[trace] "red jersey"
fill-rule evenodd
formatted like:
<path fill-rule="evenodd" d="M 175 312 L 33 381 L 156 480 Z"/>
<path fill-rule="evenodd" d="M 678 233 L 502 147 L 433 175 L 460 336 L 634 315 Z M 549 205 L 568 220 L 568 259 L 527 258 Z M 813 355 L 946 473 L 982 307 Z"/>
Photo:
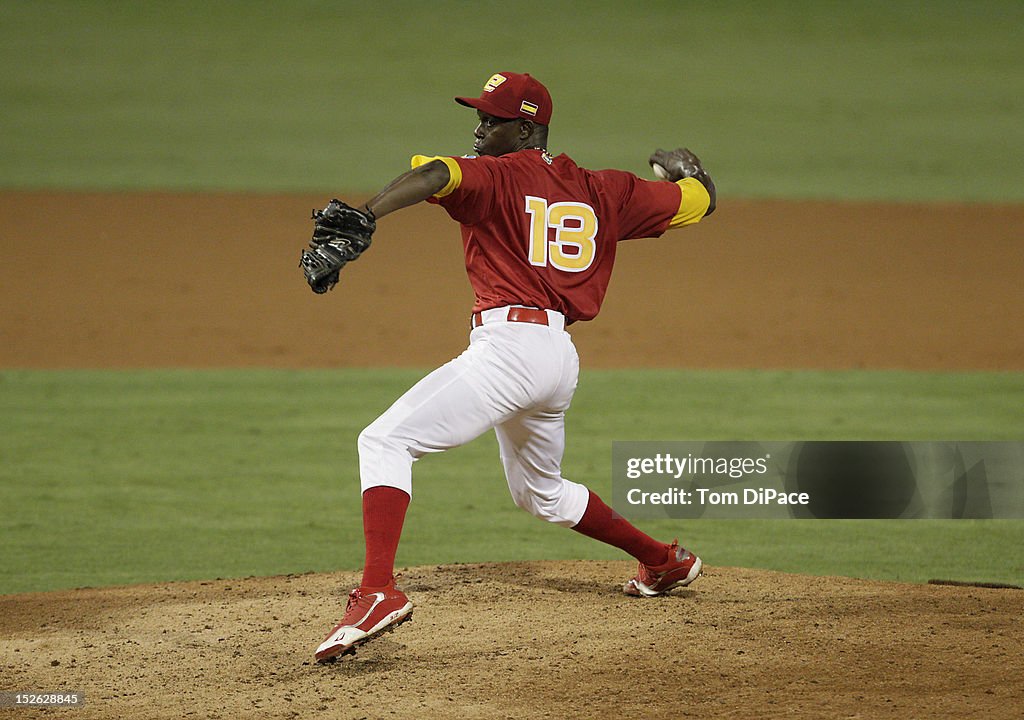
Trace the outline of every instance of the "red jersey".
<path fill-rule="evenodd" d="M 452 181 L 430 201 L 440 204 L 461 226 L 466 269 L 475 294 L 474 312 L 510 304 L 558 310 L 570 321 L 589 320 L 598 314 L 610 280 L 618 241 L 631 238 L 657 237 L 669 228 L 698 221 L 706 211 L 709 199 L 702 185 L 687 194 L 688 185 L 644 180 L 631 173 L 618 170 L 591 171 L 580 167 L 565 154 L 553 157 L 540 150 L 523 150 L 498 157 L 412 158 L 414 166 L 439 158 L 448 165 Z"/>

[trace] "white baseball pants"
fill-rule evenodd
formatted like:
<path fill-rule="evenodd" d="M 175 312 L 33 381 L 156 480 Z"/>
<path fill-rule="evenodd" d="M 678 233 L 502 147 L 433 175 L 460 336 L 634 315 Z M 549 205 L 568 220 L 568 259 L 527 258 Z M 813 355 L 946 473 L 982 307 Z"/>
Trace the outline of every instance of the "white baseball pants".
<path fill-rule="evenodd" d="M 549 325 L 505 321 L 508 307 L 483 311 L 483 324 L 471 331 L 469 347 L 459 356 L 423 378 L 359 435 L 358 445 L 362 492 L 374 486 L 392 486 L 412 494 L 412 463 L 427 453 L 439 452 L 465 444 L 494 427 L 508 485 L 516 505 L 545 520 L 568 527 L 578 524 L 588 506 L 589 492 L 585 486 L 563 479 L 560 467 L 565 445 L 564 418 L 577 384 L 579 360 L 561 314 L 548 310 Z"/>

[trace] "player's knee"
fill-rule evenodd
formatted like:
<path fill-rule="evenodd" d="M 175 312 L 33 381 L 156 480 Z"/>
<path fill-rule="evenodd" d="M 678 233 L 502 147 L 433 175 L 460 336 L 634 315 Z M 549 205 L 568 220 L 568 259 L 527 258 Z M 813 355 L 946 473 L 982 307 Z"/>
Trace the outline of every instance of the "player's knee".
<path fill-rule="evenodd" d="M 534 514 L 534 505 L 531 495 L 525 491 L 521 491 L 519 492 L 512 492 L 512 496 L 514 504 L 521 509 Z"/>
<path fill-rule="evenodd" d="M 578 523 L 586 509 L 589 498 L 589 491 L 585 486 L 560 478 L 552 482 L 544 482 L 539 487 L 524 477 L 509 476 L 509 485 L 515 504 L 541 520 L 569 528 Z"/>
<path fill-rule="evenodd" d="M 380 450 L 383 444 L 381 436 L 372 430 L 372 426 L 369 426 L 361 431 L 357 440 L 357 446 L 360 457 L 364 457 Z"/>
<path fill-rule="evenodd" d="M 360 458 L 363 459 L 389 452 L 409 453 L 408 445 L 392 434 L 385 431 L 376 424 L 371 424 L 358 435 L 357 446 Z"/>
<path fill-rule="evenodd" d="M 359 457 L 359 467 L 360 483 L 364 492 L 376 486 L 387 486 L 399 488 L 412 496 L 412 482 L 411 469 L 415 458 L 408 444 L 395 437 L 390 433 L 380 431 L 380 426 L 371 425 L 359 434 L 357 442 Z"/>
<path fill-rule="evenodd" d="M 574 524 L 570 517 L 566 494 L 562 488 L 553 493 L 541 494 L 526 491 L 513 494 L 513 498 L 517 506 L 544 521 L 560 525 Z"/>

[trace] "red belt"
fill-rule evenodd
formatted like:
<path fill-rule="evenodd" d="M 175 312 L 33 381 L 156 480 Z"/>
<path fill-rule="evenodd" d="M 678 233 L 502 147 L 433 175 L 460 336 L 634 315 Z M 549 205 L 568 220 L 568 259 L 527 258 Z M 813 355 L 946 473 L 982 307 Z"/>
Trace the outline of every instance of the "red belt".
<path fill-rule="evenodd" d="M 518 322 L 545 325 L 549 325 L 548 315 L 546 311 L 542 309 L 517 307 L 510 307 L 505 320 L 509 322 Z M 483 323 L 482 312 L 476 312 L 472 314 L 471 323 L 472 328 L 480 327 Z"/>

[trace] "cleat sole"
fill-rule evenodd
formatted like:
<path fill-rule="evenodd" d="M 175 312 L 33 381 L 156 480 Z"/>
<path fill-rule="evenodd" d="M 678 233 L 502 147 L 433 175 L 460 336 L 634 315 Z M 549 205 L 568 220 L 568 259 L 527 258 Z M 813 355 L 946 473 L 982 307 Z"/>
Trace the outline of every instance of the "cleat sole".
<path fill-rule="evenodd" d="M 384 635 L 392 632 L 401 625 L 412 620 L 412 609 L 407 614 L 385 627 L 356 641 L 347 647 L 339 647 L 337 651 L 331 650 L 316 658 L 316 664 L 333 664 L 345 656 L 350 655 L 355 656 L 357 648 L 367 643 Z"/>

